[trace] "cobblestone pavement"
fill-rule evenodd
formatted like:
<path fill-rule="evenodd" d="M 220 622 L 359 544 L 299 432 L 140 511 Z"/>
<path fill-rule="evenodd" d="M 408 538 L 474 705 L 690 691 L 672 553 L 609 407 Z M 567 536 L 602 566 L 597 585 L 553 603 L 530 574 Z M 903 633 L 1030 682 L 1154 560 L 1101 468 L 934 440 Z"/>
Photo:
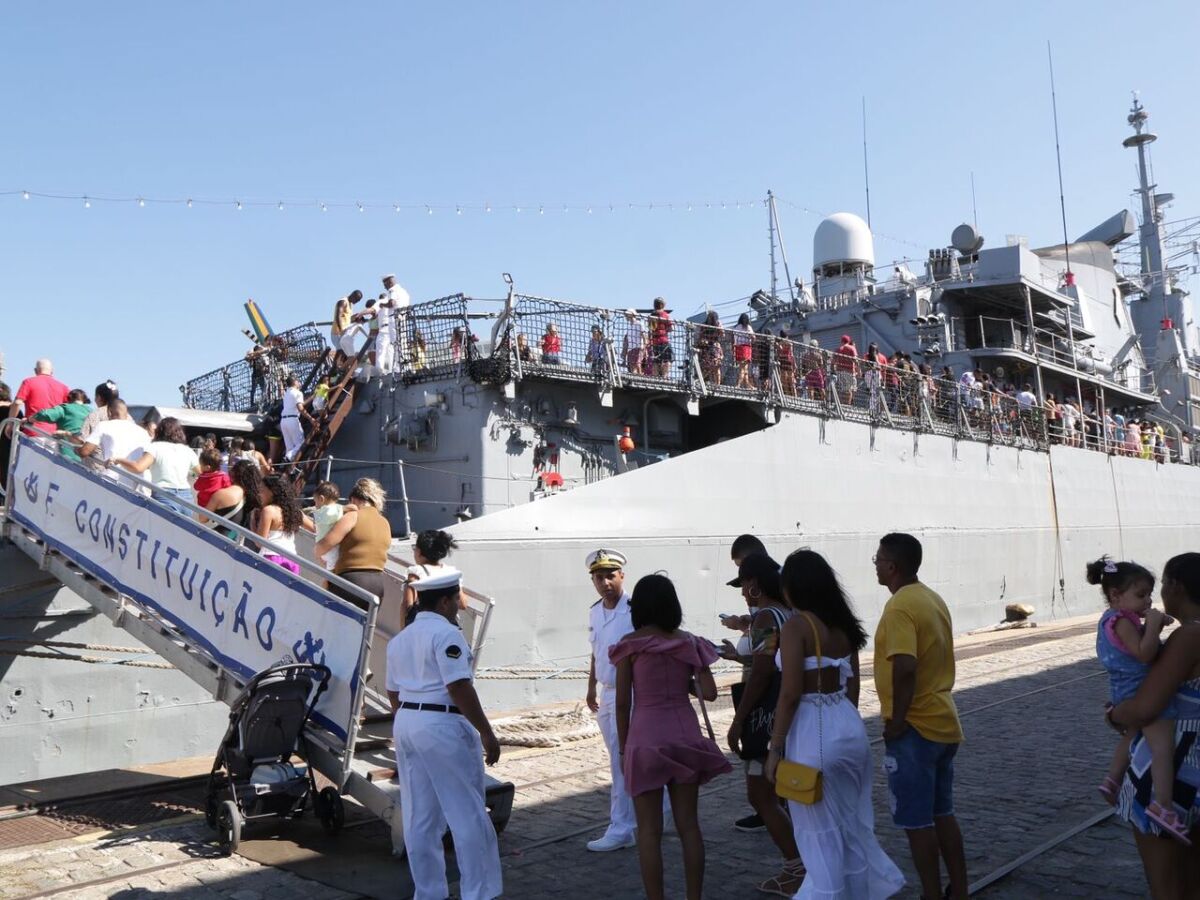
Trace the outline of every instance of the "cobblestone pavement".
<path fill-rule="evenodd" d="M 1031 850 L 1046 845 L 1105 810 L 1094 789 L 1115 743 L 1100 714 L 1108 687 L 1094 656 L 1094 636 L 1064 632 L 1067 637 L 1034 643 L 1006 635 L 993 653 L 975 642 L 959 663 L 956 696 L 967 737 L 956 763 L 956 804 L 966 843 L 972 882 L 976 884 Z M 123 837 L 75 840 L 0 853 L 0 900 L 49 892 L 64 898 L 204 897 L 257 900 L 291 897 L 410 896 L 405 866 L 387 857 L 385 832 L 374 824 L 347 831 L 340 840 L 376 841 L 379 867 L 395 867 L 389 894 L 340 872 L 335 854 L 322 869 L 305 868 L 317 882 L 237 856 L 227 859 L 217 856 L 202 822 L 190 822 Z M 583 844 L 603 830 L 607 811 L 607 766 L 603 744 L 595 738 L 552 750 L 510 750 L 491 772 L 518 785 L 511 824 L 500 838 L 507 897 L 526 900 L 572 897 L 636 898 L 642 896 L 635 851 L 589 854 Z M 1084 829 L 976 892 L 988 900 L 1062 896 L 1145 897 L 1140 866 L 1126 826 L 1111 818 Z M 748 812 L 742 777 L 735 771 L 703 788 L 701 806 L 708 857 L 706 896 L 753 897 L 753 884 L 774 873 L 778 862 L 767 835 L 737 833 L 731 823 Z M 876 783 L 877 831 L 882 843 L 910 879 L 903 896 L 918 897 L 904 836 L 888 820 L 885 782 L 880 771 Z M 881 756 L 877 700 L 867 678 L 861 701 L 877 762 Z M 669 896 L 683 896 L 678 842 L 669 836 L 664 842 Z M 714 725 L 721 739 L 732 714 L 727 705 L 714 709 Z"/>

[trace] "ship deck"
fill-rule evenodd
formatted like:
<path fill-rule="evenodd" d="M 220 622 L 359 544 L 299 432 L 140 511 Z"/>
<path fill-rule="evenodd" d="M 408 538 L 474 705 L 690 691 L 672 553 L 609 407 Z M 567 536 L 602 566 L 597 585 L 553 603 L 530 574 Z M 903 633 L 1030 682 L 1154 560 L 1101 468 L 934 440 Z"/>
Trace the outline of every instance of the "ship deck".
<path fill-rule="evenodd" d="M 956 808 L 964 833 L 973 897 L 1002 898 L 1060 895 L 1072 896 L 1143 897 L 1144 881 L 1128 828 L 1112 816 L 1094 792 L 1116 740 L 1100 716 L 1108 685 L 1094 654 L 1094 616 L 1036 628 L 968 636 L 957 640 L 958 678 L 956 697 L 968 738 L 956 762 Z M 74 898 L 147 895 L 252 900 L 302 896 L 318 898 L 407 897 L 413 893 L 405 862 L 391 856 L 388 829 L 363 811 L 352 814 L 341 837 L 328 837 L 312 818 L 248 829 L 238 855 L 220 858 L 201 814 L 202 791 L 157 772 L 123 775 L 140 794 L 121 802 L 112 794 L 102 803 L 71 806 L 84 781 L 13 786 L 4 794 L 0 822 L 0 898 L 36 895 Z M 641 897 L 636 853 L 590 854 L 582 845 L 602 829 L 607 817 L 607 765 L 602 741 L 594 737 L 551 749 L 507 749 L 492 774 L 517 784 L 514 815 L 500 839 L 506 896 L 538 900 L 568 896 Z M 774 851 L 764 833 L 742 834 L 731 823 L 746 812 L 743 779 L 738 768 L 703 788 L 701 810 L 706 841 L 708 889 L 714 895 L 751 896 L 753 883 L 775 873 Z M 911 894 L 914 876 L 903 835 L 889 823 L 884 779 L 878 766 L 874 791 L 877 833 L 885 849 L 907 874 Z M 861 705 L 877 764 L 882 753 L 878 704 L 867 677 Z M 678 841 L 664 840 L 668 895 L 679 896 L 682 886 Z M 732 715 L 727 705 L 714 710 L 714 728 L 722 735 Z M 28 807 L 39 797 L 55 801 L 46 808 Z"/>

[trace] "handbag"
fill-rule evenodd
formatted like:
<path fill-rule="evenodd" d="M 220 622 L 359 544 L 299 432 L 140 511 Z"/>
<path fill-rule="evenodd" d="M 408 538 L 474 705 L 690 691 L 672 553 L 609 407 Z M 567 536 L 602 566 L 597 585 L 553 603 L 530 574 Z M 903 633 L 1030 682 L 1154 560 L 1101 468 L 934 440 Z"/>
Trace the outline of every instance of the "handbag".
<path fill-rule="evenodd" d="M 775 709 L 777 704 L 781 682 L 781 676 L 777 668 L 764 692 L 744 720 L 741 733 L 739 757 L 744 760 L 760 760 L 768 756 L 770 739 L 773 730 Z M 746 683 L 742 682 L 732 685 L 731 694 L 735 710 L 739 707 L 745 691 Z M 783 615 L 779 610 L 771 607 L 765 607 L 776 619 L 777 627 L 782 627 Z"/>
<path fill-rule="evenodd" d="M 780 761 L 776 773 L 776 794 L 781 798 L 802 804 L 811 805 L 821 801 L 823 794 L 823 745 L 822 702 L 818 701 L 818 768 L 784 759 Z M 806 612 L 801 612 L 809 624 L 813 632 L 818 663 L 817 690 L 821 691 L 821 650 L 819 634 L 810 614 Z"/>

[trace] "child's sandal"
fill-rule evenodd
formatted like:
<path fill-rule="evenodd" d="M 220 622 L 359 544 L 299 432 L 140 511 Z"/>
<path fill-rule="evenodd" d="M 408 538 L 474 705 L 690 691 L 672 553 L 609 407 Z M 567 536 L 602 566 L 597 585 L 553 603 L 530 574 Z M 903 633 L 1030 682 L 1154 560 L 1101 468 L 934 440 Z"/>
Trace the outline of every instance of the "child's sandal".
<path fill-rule="evenodd" d="M 1110 776 L 1106 776 L 1097 789 L 1104 800 L 1111 806 L 1115 806 L 1117 802 L 1117 796 L 1120 789 L 1120 784 Z"/>
<path fill-rule="evenodd" d="M 1188 836 L 1187 829 L 1174 809 L 1165 809 L 1156 800 L 1149 804 L 1146 813 L 1148 818 L 1155 822 L 1168 834 L 1189 847 L 1193 844 Z"/>

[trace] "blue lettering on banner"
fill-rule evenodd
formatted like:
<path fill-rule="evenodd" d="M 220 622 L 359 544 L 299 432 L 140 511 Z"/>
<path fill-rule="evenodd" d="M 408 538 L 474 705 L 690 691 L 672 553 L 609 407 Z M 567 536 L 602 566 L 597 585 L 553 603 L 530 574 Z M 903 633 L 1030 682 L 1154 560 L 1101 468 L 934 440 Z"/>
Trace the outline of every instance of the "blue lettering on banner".
<path fill-rule="evenodd" d="M 198 573 L 198 563 L 193 565 L 190 580 L 187 573 L 188 566 L 191 560 L 185 557 L 181 568 L 179 578 L 180 590 L 185 599 L 189 601 L 193 600 L 195 578 Z"/>
<path fill-rule="evenodd" d="M 126 524 L 122 522 L 118 530 L 118 553 L 119 557 L 123 562 L 126 557 L 128 550 L 128 537 L 131 533 L 130 527 Z"/>
<path fill-rule="evenodd" d="M 223 591 L 224 595 L 224 599 L 228 599 L 229 587 L 227 581 L 221 580 L 214 586 L 211 598 L 212 612 L 213 612 L 215 624 L 219 626 L 225 617 L 225 613 L 219 612 L 217 606 L 217 595 L 219 591 Z"/>
<path fill-rule="evenodd" d="M 243 593 L 235 611 L 235 616 L 232 628 L 233 633 L 237 633 L 239 629 L 243 632 L 247 640 L 249 640 L 249 634 L 245 615 L 252 587 L 248 582 L 242 581 Z"/>
<path fill-rule="evenodd" d="M 178 551 L 173 548 L 168 547 L 166 551 L 167 558 L 167 563 L 164 571 L 166 576 L 167 588 L 171 587 L 171 565 L 180 555 Z"/>
<path fill-rule="evenodd" d="M 136 560 L 137 568 L 140 572 L 142 568 L 142 549 L 145 542 L 149 537 L 149 535 L 138 528 L 135 533 L 138 538 L 137 555 Z"/>
<path fill-rule="evenodd" d="M 290 649 L 297 662 L 330 665 L 340 686 L 321 703 L 330 718 L 317 718 L 341 734 L 359 657 L 362 616 L 336 605 L 318 590 L 271 567 L 268 572 L 253 551 L 219 540 L 207 529 L 166 512 L 153 500 L 78 467 L 70 466 L 20 438 L 14 484 L 21 484 L 9 514 L 44 537 L 46 543 L 143 605 L 162 615 L 223 663 L 246 675 Z M 278 610 L 263 601 L 284 596 L 301 604 Z M 274 628 L 282 628 L 280 647 L 275 647 Z M 203 560 L 211 559 L 215 568 L 200 569 Z M 256 592 L 260 599 L 257 609 L 250 604 Z M 250 619 L 256 621 L 253 635 L 249 628 Z M 247 642 L 239 645 L 234 634 Z"/>
<path fill-rule="evenodd" d="M 276 621 L 276 614 L 272 607 L 267 606 L 261 611 L 256 622 L 256 631 L 258 638 L 260 644 L 264 650 L 269 651 L 273 648 L 272 632 Z M 269 621 L 266 628 L 265 638 L 263 631 L 263 622 L 269 615 Z"/>

